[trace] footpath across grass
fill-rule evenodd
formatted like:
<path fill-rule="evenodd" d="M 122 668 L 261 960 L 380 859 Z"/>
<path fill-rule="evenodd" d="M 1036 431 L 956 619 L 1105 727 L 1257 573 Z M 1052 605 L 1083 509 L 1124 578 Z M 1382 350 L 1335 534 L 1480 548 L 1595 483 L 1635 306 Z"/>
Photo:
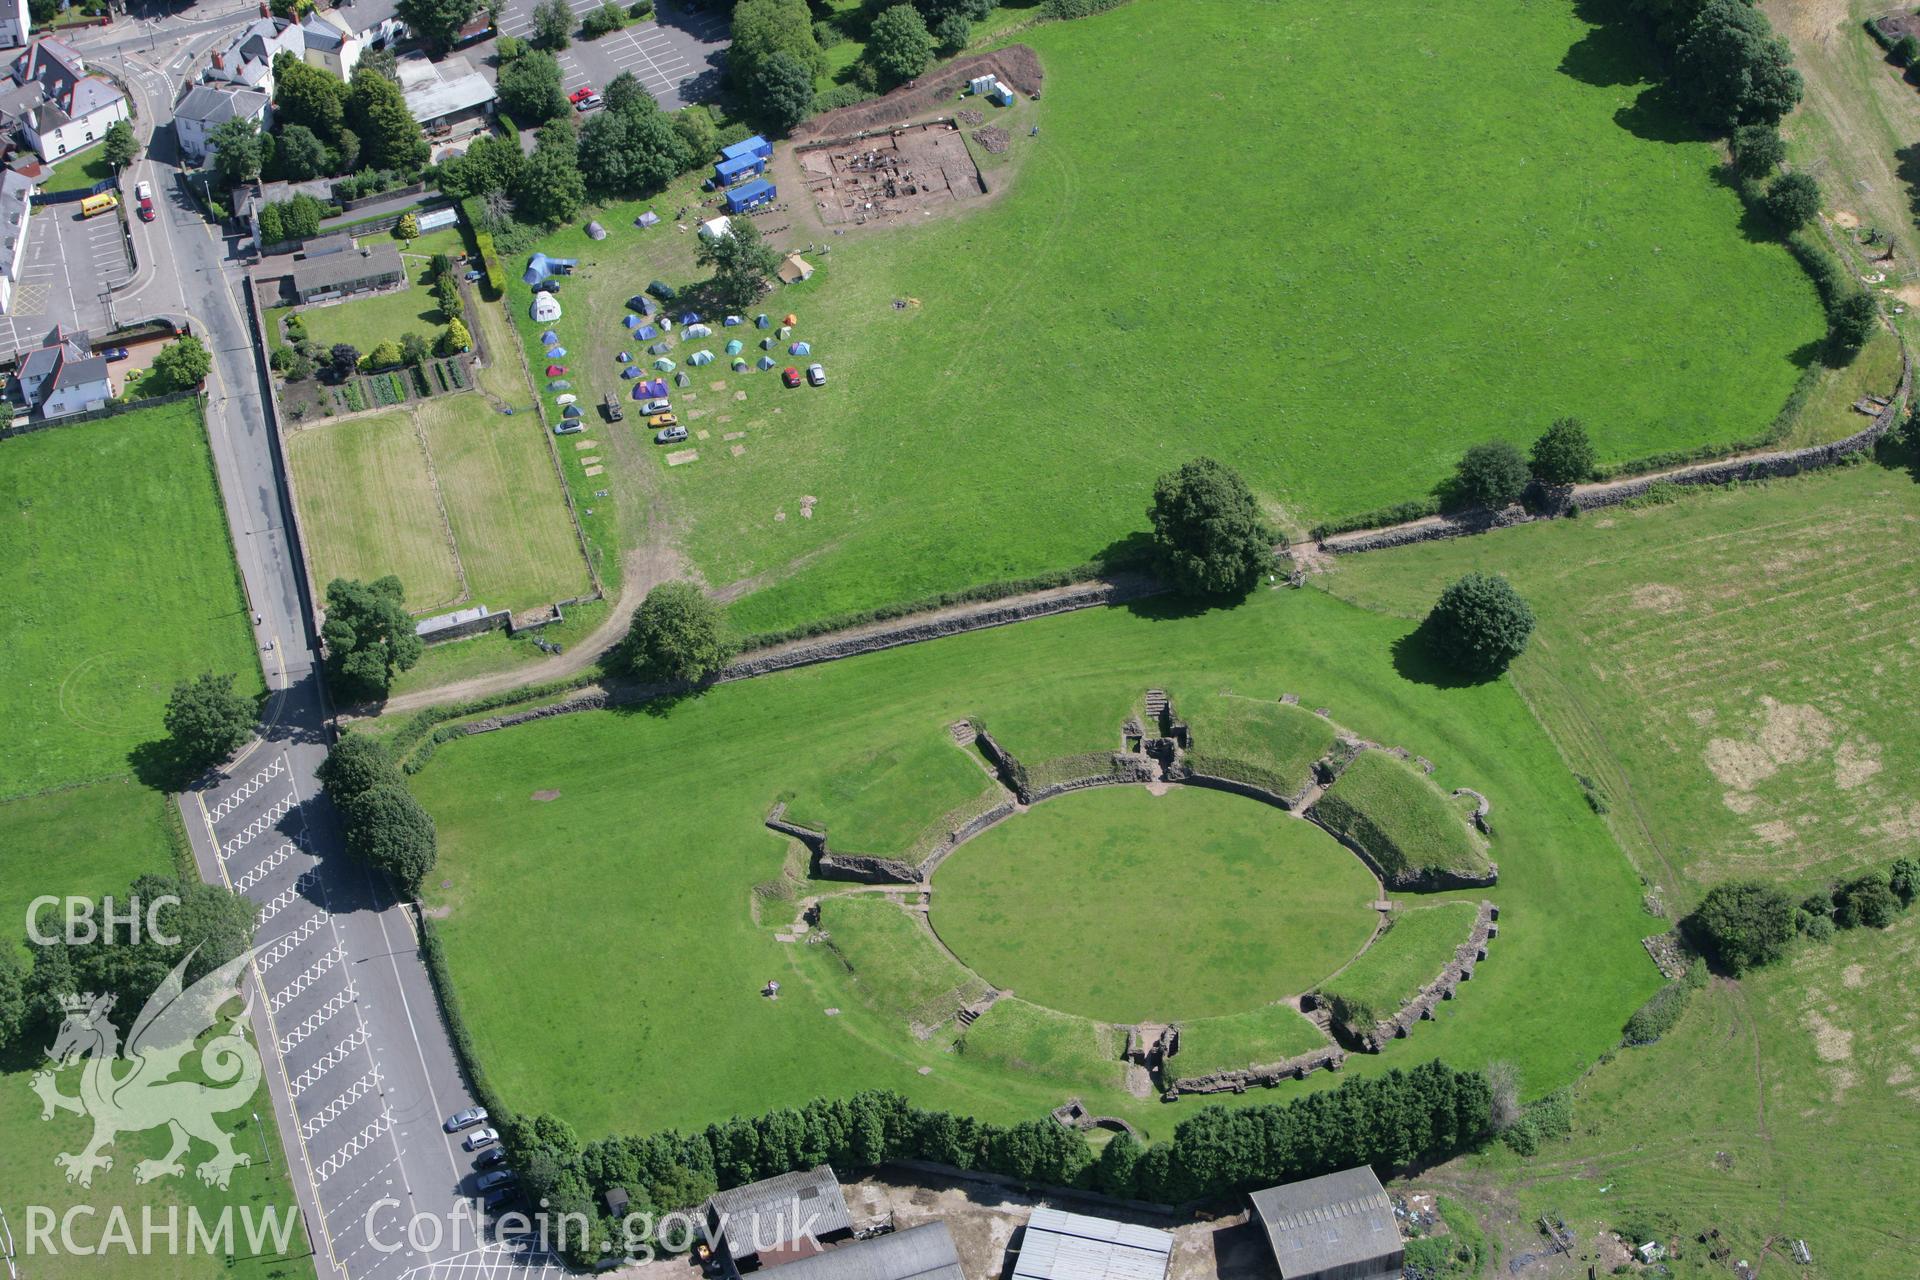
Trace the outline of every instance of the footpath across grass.
<path fill-rule="evenodd" d="M 127 773 L 139 748 L 163 738 L 162 715 L 174 682 L 207 671 L 237 674 L 236 688 L 251 696 L 264 686 L 198 405 L 188 401 L 17 437 L 0 444 L 0 597 L 0 652 L 7 654 L 0 704 L 9 749 L 0 755 L 0 797 Z"/>

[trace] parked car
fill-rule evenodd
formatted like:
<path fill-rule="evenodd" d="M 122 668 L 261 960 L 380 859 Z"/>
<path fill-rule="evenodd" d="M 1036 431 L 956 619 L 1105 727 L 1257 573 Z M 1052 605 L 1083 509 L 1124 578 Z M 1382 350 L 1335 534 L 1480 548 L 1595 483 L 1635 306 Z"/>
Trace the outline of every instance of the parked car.
<path fill-rule="evenodd" d="M 484 1193 L 516 1182 L 517 1176 L 511 1169 L 500 1168 L 484 1173 L 476 1181 L 476 1188 Z"/>
<path fill-rule="evenodd" d="M 665 398 L 655 398 L 645 401 L 641 406 L 641 412 L 646 415 L 670 412 L 672 408 L 670 401 Z"/>
<path fill-rule="evenodd" d="M 494 1213 L 517 1198 L 519 1194 L 518 1189 L 510 1187 L 495 1191 L 485 1196 L 484 1207 L 487 1212 Z"/>
<path fill-rule="evenodd" d="M 553 431 L 555 435 L 562 436 L 584 432 L 584 424 L 576 419 L 568 419 L 554 426 Z"/>
<path fill-rule="evenodd" d="M 575 105 L 576 112 L 584 113 L 602 106 L 604 101 L 600 94 L 594 93 L 578 101 Z"/>
<path fill-rule="evenodd" d="M 444 1124 L 445 1132 L 454 1133 L 481 1125 L 489 1118 L 487 1110 L 481 1107 L 471 1107 L 455 1113 L 447 1118 Z"/>
<path fill-rule="evenodd" d="M 507 1159 L 507 1152 L 505 1147 L 500 1145 L 494 1145 L 481 1152 L 475 1162 L 477 1169 L 488 1169 L 501 1164 Z"/>
<path fill-rule="evenodd" d="M 482 1128 L 471 1132 L 462 1143 L 467 1151 L 477 1151 L 495 1144 L 499 1139 L 499 1134 L 497 1130 L 492 1128 Z"/>
<path fill-rule="evenodd" d="M 672 426 L 660 430 L 654 437 L 656 444 L 667 444 L 685 441 L 688 437 L 688 429 L 683 426 Z"/>
<path fill-rule="evenodd" d="M 561 290 L 561 281 L 556 277 L 551 277 L 537 283 L 533 286 L 534 292 L 544 292 L 556 294 Z"/>
<path fill-rule="evenodd" d="M 129 350 L 124 347 L 111 347 L 100 353 L 109 362 L 123 361 L 129 358 Z"/>
<path fill-rule="evenodd" d="M 670 412 L 661 412 L 650 415 L 648 419 L 648 425 L 652 427 L 668 427 L 678 425 L 677 416 Z"/>
<path fill-rule="evenodd" d="M 664 302 L 673 302 L 677 297 L 677 290 L 665 282 L 656 279 L 647 286 L 647 293 Z"/>
<path fill-rule="evenodd" d="M 475 269 L 470 269 L 464 275 L 464 280 L 469 283 L 474 283 L 484 279 L 484 274 L 481 270 Z"/>
<path fill-rule="evenodd" d="M 801 385 L 801 375 L 795 367 L 789 367 L 782 371 L 781 379 L 787 388 L 795 388 Z"/>
<path fill-rule="evenodd" d="M 810 384 L 816 387 L 824 385 L 827 380 L 826 374 L 822 365 L 815 363 L 809 365 L 807 371 L 807 378 Z"/>
<path fill-rule="evenodd" d="M 580 87 L 568 95 L 568 101 L 576 106 L 591 97 L 597 96 L 596 90 L 588 83 Z"/>

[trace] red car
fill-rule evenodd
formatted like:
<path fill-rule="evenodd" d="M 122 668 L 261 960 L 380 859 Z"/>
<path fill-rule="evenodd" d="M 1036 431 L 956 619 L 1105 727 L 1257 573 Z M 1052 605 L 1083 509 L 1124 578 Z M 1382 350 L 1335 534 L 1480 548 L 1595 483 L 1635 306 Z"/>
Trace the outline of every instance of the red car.
<path fill-rule="evenodd" d="M 782 373 L 781 377 L 785 386 L 789 388 L 798 388 L 801 383 L 801 375 L 795 367 L 788 367 Z"/>
<path fill-rule="evenodd" d="M 569 103 L 576 106 L 588 98 L 596 95 L 596 90 L 589 84 L 581 87 L 569 95 L 568 99 Z"/>

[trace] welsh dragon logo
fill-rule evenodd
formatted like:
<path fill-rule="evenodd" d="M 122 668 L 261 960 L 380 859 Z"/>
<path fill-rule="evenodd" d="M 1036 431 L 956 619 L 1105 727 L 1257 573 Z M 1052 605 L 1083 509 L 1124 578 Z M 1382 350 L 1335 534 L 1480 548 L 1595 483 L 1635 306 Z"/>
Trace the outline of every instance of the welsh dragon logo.
<path fill-rule="evenodd" d="M 183 991 L 183 974 L 193 954 L 181 961 L 145 1004 L 130 1031 L 124 1053 L 109 1015 L 114 997 L 63 996 L 65 1018 L 48 1056 L 54 1066 L 36 1072 L 30 1084 L 43 1102 L 42 1120 L 51 1120 L 58 1109 L 93 1118 L 94 1136 L 82 1152 L 55 1155 L 69 1182 L 90 1188 L 96 1170 L 111 1170 L 114 1160 L 104 1152 L 120 1133 L 137 1133 L 164 1126 L 171 1131 L 171 1148 L 162 1160 L 141 1160 L 135 1167 L 136 1183 L 185 1174 L 181 1159 L 195 1138 L 215 1148 L 214 1157 L 196 1166 L 201 1181 L 226 1190 L 234 1168 L 250 1164 L 250 1157 L 237 1151 L 214 1117 L 248 1105 L 262 1077 L 261 1058 L 244 1032 L 251 1001 L 199 1050 L 198 1073 L 211 1083 L 175 1078 L 202 1035 L 217 1024 L 221 1007 L 241 996 L 240 977 L 253 953 L 250 949 Z M 58 1092 L 57 1074 L 80 1065 L 79 1093 L 73 1097 Z"/>

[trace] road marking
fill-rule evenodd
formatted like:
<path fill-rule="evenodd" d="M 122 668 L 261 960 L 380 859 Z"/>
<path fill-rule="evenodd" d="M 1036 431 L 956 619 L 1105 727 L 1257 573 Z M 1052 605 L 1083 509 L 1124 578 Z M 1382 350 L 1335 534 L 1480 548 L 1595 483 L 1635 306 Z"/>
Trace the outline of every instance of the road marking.
<path fill-rule="evenodd" d="M 308 1015 L 296 1028 L 278 1037 L 283 1055 L 290 1051 L 319 1030 L 339 1012 L 353 1002 L 356 994 L 350 981 L 344 990 L 329 998 L 316 1013 Z"/>
<path fill-rule="evenodd" d="M 286 987 L 272 997 L 270 1007 L 276 1011 L 282 1009 L 295 998 L 307 990 L 327 972 L 345 960 L 345 949 L 343 945 L 337 944 L 300 974 Z M 348 993 L 350 998 L 352 989 L 349 982 Z"/>
<path fill-rule="evenodd" d="M 324 1078 L 327 1072 L 347 1061 L 353 1052 L 367 1043 L 368 1034 L 364 1027 L 357 1029 L 320 1057 L 316 1063 L 288 1082 L 289 1098 L 296 1098 Z"/>
<path fill-rule="evenodd" d="M 383 1111 L 381 1117 L 365 1127 L 332 1156 L 314 1168 L 314 1174 L 319 1181 L 324 1182 L 345 1167 L 353 1158 L 373 1144 L 374 1140 L 390 1131 L 394 1123 L 390 1111 Z"/>
<path fill-rule="evenodd" d="M 291 888 L 284 890 L 263 906 L 256 918 L 256 931 L 287 907 L 298 901 L 319 884 L 317 869 L 310 868 L 299 876 Z"/>
<path fill-rule="evenodd" d="M 294 850 L 295 846 L 290 843 L 283 843 L 259 864 L 232 883 L 233 892 L 244 894 L 250 889 L 283 863 Z"/>
<path fill-rule="evenodd" d="M 291 793 L 273 803 L 264 814 L 251 820 L 241 831 L 220 846 L 222 860 L 230 858 L 253 839 L 274 829 L 280 820 L 293 810 L 299 803 L 297 794 Z"/>
<path fill-rule="evenodd" d="M 377 1067 L 361 1077 L 302 1124 L 302 1132 L 305 1137 L 312 1138 L 348 1111 L 353 1105 L 376 1089 L 381 1077 Z"/>
<path fill-rule="evenodd" d="M 214 805 L 209 811 L 211 818 L 217 822 L 229 814 L 244 800 L 256 793 L 268 781 L 284 773 L 287 766 L 286 757 L 282 754 L 274 758 L 267 766 Z"/>
<path fill-rule="evenodd" d="M 326 910 L 322 909 L 278 940 L 256 954 L 256 961 L 262 971 L 285 959 L 333 917 Z"/>

